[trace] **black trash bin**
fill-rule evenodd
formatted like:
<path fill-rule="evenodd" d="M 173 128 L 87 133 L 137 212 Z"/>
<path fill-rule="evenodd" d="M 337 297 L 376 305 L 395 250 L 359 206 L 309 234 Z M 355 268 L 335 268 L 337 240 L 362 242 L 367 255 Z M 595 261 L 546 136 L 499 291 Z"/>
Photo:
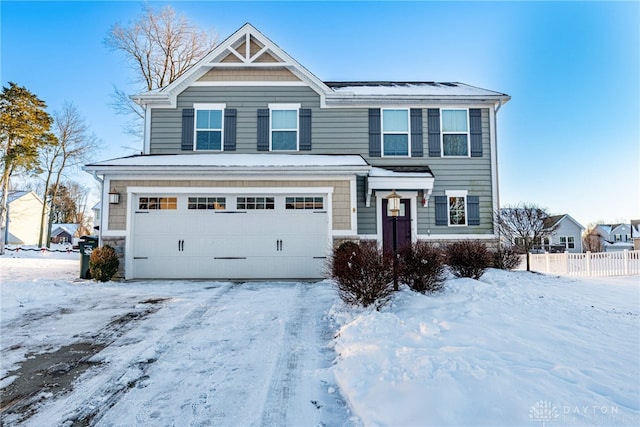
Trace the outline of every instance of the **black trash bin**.
<path fill-rule="evenodd" d="M 89 265 L 90 257 L 92 250 L 98 247 L 98 237 L 92 236 L 82 236 L 79 241 L 80 261 L 80 278 L 85 279 L 91 279 L 91 275 L 89 269 Z"/>

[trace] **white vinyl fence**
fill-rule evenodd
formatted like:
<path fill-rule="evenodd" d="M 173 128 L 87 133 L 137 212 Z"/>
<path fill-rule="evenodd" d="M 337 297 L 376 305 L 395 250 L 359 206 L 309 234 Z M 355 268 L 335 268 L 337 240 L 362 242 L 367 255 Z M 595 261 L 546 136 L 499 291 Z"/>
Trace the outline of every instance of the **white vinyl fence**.
<path fill-rule="evenodd" d="M 555 254 L 548 253 L 542 254 L 529 254 L 531 270 L 540 272 L 556 274 L 564 274 L 578 276 L 612 276 L 633 275 L 640 274 L 640 251 L 631 251 L 625 250 L 620 252 L 611 252 L 593 253 L 589 252 L 580 254 L 566 253 L 568 252 Z"/>

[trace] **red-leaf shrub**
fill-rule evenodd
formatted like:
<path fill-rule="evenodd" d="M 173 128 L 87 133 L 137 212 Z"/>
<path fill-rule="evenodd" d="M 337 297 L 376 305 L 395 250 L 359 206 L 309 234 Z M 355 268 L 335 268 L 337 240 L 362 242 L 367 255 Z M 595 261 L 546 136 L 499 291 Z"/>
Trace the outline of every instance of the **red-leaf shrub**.
<path fill-rule="evenodd" d="M 485 270 L 491 266 L 493 261 L 491 253 L 487 249 L 486 245 L 478 241 L 468 240 L 462 240 L 447 245 L 446 250 L 446 254 L 447 262 L 453 274 L 458 277 L 465 277 L 478 279 L 484 274 Z"/>
<path fill-rule="evenodd" d="M 405 249 L 401 254 L 400 261 L 400 275 L 401 281 L 417 292 L 424 293 L 434 293 L 442 290 L 444 283 L 444 276 L 445 268 L 442 250 L 430 243 L 422 241 L 418 241 Z"/>
<path fill-rule="evenodd" d="M 493 267 L 498 269 L 509 270 L 513 270 L 519 266 L 521 262 L 521 255 L 516 252 L 512 247 L 508 247 L 504 248 L 499 248 L 493 251 L 492 250 L 493 262 Z"/>
<path fill-rule="evenodd" d="M 373 305 L 378 309 L 388 301 L 393 291 L 393 273 L 391 265 L 392 260 L 384 256 L 382 250 L 378 248 L 376 242 L 362 242 L 358 244 L 351 242 L 345 242 L 335 249 L 331 261 L 331 275 L 335 282 L 339 296 L 347 304 L 366 307 Z"/>

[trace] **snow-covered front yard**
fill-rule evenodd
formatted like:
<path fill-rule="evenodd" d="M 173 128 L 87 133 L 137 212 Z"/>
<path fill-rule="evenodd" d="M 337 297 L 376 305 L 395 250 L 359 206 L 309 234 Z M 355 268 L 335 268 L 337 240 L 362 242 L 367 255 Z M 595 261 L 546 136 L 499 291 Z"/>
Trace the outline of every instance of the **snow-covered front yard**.
<path fill-rule="evenodd" d="M 198 426 L 202 425 L 329 426 L 489 426 L 594 425 L 635 426 L 640 424 L 640 276 L 579 279 L 490 270 L 480 280 L 448 279 L 444 293 L 429 297 L 403 290 L 380 312 L 343 307 L 330 283 L 231 283 L 196 281 L 147 281 L 101 284 L 78 279 L 78 254 L 8 253 L 0 258 L 2 425 Z"/>

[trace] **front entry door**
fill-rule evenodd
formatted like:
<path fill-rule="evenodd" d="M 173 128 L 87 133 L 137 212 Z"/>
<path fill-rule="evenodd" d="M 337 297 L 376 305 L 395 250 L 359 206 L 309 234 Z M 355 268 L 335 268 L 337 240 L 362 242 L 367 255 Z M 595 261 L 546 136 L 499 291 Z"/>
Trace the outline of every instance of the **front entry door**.
<path fill-rule="evenodd" d="M 397 247 L 398 251 L 411 244 L 411 232 L 410 199 L 402 199 L 400 202 L 400 211 L 397 220 Z M 385 198 L 382 201 L 382 207 L 383 251 L 389 254 L 393 253 L 393 218 L 387 208 L 388 202 Z"/>

